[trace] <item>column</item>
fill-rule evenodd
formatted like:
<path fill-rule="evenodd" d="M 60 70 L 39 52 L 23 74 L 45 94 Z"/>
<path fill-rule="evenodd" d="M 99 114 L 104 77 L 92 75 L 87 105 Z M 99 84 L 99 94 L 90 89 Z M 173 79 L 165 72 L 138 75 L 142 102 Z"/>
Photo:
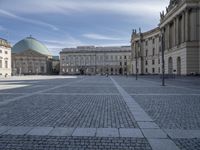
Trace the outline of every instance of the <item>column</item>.
<path fill-rule="evenodd" d="M 188 25 L 189 21 L 189 13 L 188 9 L 186 9 L 185 14 L 185 30 L 184 28 L 185 34 L 185 41 L 189 41 L 189 31 L 188 33 L 189 29 L 189 23 Z"/>
<path fill-rule="evenodd" d="M 182 42 L 185 42 L 185 10 L 182 14 L 182 31 L 181 29 L 182 33 Z"/>
<path fill-rule="evenodd" d="M 177 39 L 176 38 L 176 32 L 177 28 L 176 23 L 176 18 L 174 18 L 173 21 L 174 32 L 173 35 L 173 47 L 176 46 Z"/>
<path fill-rule="evenodd" d="M 179 45 L 179 37 L 178 39 L 179 35 L 179 20 L 177 15 L 175 19 L 176 21 L 176 38 L 175 36 L 176 42 L 175 44 L 176 46 Z"/>

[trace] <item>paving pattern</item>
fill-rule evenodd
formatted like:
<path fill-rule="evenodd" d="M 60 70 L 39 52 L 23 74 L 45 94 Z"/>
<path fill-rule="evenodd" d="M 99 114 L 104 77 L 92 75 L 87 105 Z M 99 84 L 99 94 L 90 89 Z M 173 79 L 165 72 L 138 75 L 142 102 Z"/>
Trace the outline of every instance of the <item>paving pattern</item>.
<path fill-rule="evenodd" d="M 200 146 L 200 100 L 200 78 L 184 77 L 173 79 L 167 79 L 167 86 L 161 87 L 159 77 L 141 77 L 136 81 L 134 77 L 126 77 L 114 76 L 110 77 L 98 76 L 81 76 L 77 77 L 73 76 L 25 76 L 23 77 L 13 77 L 9 79 L 0 79 L 0 149 L 7 150 L 25 150 L 62 149 L 77 150 L 81 149 L 86 150 L 108 150 L 112 149 L 131 150 L 198 150 Z"/>
<path fill-rule="evenodd" d="M 21 99 L 20 101 L 16 101 L 5 106 L 0 107 L 0 126 L 40 126 L 49 127 L 47 126 L 56 127 L 69 127 L 102 128 L 132 128 L 137 127 L 137 125 L 127 106 L 123 100 L 121 96 L 109 95 L 104 96 L 98 95 L 89 95 L 91 96 L 83 95 L 76 96 L 74 95 L 70 96 L 64 95 L 35 95 L 25 98 Z"/>
<path fill-rule="evenodd" d="M 143 95 L 137 96 L 139 95 L 135 96 L 132 96 L 144 109 L 161 128 L 168 129 L 200 129 L 200 108 L 199 110 L 200 102 L 200 95 L 195 95 L 197 96 L 191 95 L 183 95 L 185 96 L 179 95 L 155 95 L 157 96 L 151 95 Z"/>
<path fill-rule="evenodd" d="M 7 150 L 53 150 L 57 149 L 62 150 L 92 150 L 151 150 L 150 146 L 146 140 L 142 138 L 117 138 L 99 137 L 93 138 L 95 137 L 53 137 L 45 136 L 47 137 L 35 136 L 12 136 L 8 135 L 6 136 L 0 136 L 0 149 Z"/>

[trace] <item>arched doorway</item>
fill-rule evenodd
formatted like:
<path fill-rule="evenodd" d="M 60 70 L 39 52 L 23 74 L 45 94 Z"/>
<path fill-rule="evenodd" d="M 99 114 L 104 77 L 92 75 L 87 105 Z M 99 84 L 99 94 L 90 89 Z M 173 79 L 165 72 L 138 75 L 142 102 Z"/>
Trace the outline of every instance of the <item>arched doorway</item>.
<path fill-rule="evenodd" d="M 177 75 L 181 75 L 181 58 L 179 57 L 177 57 Z"/>
<path fill-rule="evenodd" d="M 173 74 L 173 62 L 172 57 L 169 57 L 168 62 L 168 74 Z"/>

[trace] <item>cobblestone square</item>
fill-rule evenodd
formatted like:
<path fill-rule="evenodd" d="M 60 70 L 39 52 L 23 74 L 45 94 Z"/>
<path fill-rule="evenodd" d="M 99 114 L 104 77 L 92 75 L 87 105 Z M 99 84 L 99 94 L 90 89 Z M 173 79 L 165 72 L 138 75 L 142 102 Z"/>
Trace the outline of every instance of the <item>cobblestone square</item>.
<path fill-rule="evenodd" d="M 170 143 L 171 148 L 183 150 L 199 150 L 200 128 L 200 91 L 199 80 L 189 77 L 173 79 L 168 79 L 166 87 L 160 87 L 160 78 L 150 77 L 141 77 L 136 81 L 134 77 L 130 77 L 112 76 L 108 77 L 102 76 L 81 76 L 77 77 L 63 76 L 35 76 L 33 77 L 26 76 L 22 77 L 15 77 L 5 80 L 0 80 L 0 149 L 7 150 L 18 149 L 33 150 L 48 149 L 72 149 L 97 150 L 122 149 L 151 150 L 152 148 L 162 146 L 158 144 Z M 192 136 L 187 134 L 198 132 Z"/>

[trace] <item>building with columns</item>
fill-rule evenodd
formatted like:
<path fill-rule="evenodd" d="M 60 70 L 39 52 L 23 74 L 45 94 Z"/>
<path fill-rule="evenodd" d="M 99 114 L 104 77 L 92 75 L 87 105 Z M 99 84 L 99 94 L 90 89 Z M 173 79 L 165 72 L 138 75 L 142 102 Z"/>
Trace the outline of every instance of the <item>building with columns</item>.
<path fill-rule="evenodd" d="M 98 74 L 105 75 L 103 74 L 117 75 L 121 75 L 130 74 L 131 72 L 131 49 L 129 46 L 115 47 L 105 47 L 85 46 L 80 46 L 76 48 L 67 48 L 63 49 L 60 53 L 60 74 L 80 74 L 93 75 Z"/>
<path fill-rule="evenodd" d="M 170 0 L 169 6 L 166 8 L 166 12 L 163 11 L 160 15 L 160 22 L 158 27 L 150 31 L 143 33 L 139 32 L 138 34 L 135 30 L 133 30 L 131 42 L 132 48 L 132 59 L 133 73 L 136 73 L 136 63 L 138 67 L 138 73 L 143 74 L 157 74 L 161 73 L 161 37 L 163 36 L 164 41 L 163 44 L 164 52 L 165 68 L 165 72 L 168 74 L 186 75 L 195 74 L 200 74 L 200 0 Z"/>
<path fill-rule="evenodd" d="M 10 76 L 11 74 L 11 46 L 7 41 L 7 40 L 0 38 L 0 76 Z"/>
<path fill-rule="evenodd" d="M 28 37 L 16 43 L 12 48 L 12 74 L 15 75 L 27 75 L 46 74 L 50 74 L 52 71 L 52 66 L 51 61 L 52 57 L 49 51 L 44 44 L 43 44 L 34 38 L 32 37 Z"/>

